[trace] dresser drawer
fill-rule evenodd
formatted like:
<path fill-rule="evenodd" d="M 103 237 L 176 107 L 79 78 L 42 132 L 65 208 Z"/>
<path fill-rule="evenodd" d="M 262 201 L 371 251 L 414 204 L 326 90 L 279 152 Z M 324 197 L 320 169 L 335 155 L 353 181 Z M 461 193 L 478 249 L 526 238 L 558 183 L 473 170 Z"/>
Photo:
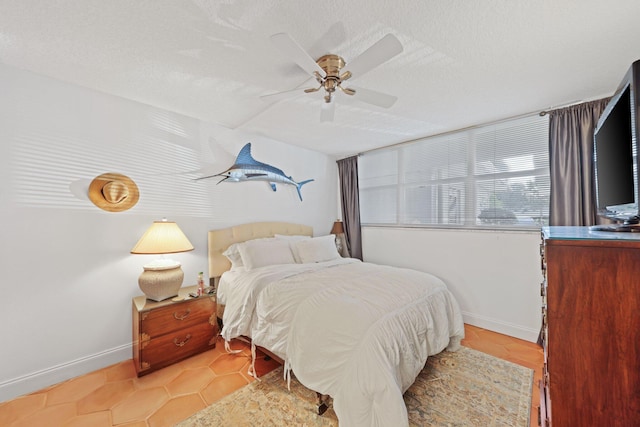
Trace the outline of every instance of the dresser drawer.
<path fill-rule="evenodd" d="M 174 331 L 205 323 L 209 325 L 209 320 L 212 315 L 215 324 L 215 302 L 210 298 L 206 297 L 202 297 L 196 300 L 190 300 L 184 303 L 178 303 L 140 313 L 140 334 L 145 334 L 152 338 L 161 335 Z"/>
<path fill-rule="evenodd" d="M 195 326 L 172 332 L 156 338 L 142 339 L 139 344 L 140 348 L 139 369 L 141 375 L 146 371 L 155 370 L 169 365 L 190 356 L 214 347 L 217 334 L 217 327 L 210 325 L 207 321 Z"/>

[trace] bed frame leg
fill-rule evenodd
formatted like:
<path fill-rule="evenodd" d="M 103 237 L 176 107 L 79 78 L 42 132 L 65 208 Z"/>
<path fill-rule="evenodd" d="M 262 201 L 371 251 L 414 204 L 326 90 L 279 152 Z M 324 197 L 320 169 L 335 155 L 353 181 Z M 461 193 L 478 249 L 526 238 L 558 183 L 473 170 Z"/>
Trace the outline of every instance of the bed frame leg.
<path fill-rule="evenodd" d="M 318 405 L 317 412 L 318 410 L 318 415 L 322 415 L 327 411 L 328 407 L 327 401 L 329 397 L 328 395 L 324 395 L 318 392 L 316 392 L 316 393 L 318 400 Z"/>

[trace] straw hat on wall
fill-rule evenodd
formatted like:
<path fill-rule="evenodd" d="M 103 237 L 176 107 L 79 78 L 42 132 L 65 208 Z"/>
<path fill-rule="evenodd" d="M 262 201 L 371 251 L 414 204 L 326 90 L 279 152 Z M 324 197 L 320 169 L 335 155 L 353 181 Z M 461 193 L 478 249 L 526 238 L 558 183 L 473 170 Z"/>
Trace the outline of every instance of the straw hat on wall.
<path fill-rule="evenodd" d="M 139 191 L 137 186 L 131 179 L 124 175 L 116 173 L 105 173 L 93 179 L 89 186 L 88 195 L 90 200 L 99 208 L 110 212 L 118 212 L 127 210 L 134 206 L 137 202 L 139 198 Z"/>

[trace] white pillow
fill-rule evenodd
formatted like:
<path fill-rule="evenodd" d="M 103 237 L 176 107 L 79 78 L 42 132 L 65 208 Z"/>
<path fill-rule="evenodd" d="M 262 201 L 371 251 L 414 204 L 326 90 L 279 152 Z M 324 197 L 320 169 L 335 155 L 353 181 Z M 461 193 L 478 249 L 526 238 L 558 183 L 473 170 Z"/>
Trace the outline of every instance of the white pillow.
<path fill-rule="evenodd" d="M 242 257 L 239 251 L 239 242 L 230 246 L 221 254 L 228 258 L 232 265 L 231 268 L 233 270 L 243 267 Z"/>
<path fill-rule="evenodd" d="M 282 239 L 288 241 L 296 263 L 302 263 L 301 259 L 296 246 L 296 242 L 303 240 L 307 240 L 312 238 L 310 236 L 302 235 L 282 235 L 276 234 L 274 238 Z"/>
<path fill-rule="evenodd" d="M 243 242 L 235 243 L 229 246 L 222 254 L 229 259 L 232 264 L 231 270 L 236 270 L 236 269 L 244 267 L 244 265 L 241 254 L 239 249 L 241 245 L 249 241 L 272 240 L 275 238 L 271 237 L 267 237 L 265 238 L 261 238 L 253 239 Z"/>
<path fill-rule="evenodd" d="M 327 261 L 340 258 L 340 255 L 337 250 L 335 240 L 335 235 L 330 234 L 330 235 L 312 238 L 295 242 L 296 248 L 302 262 L 303 263 L 310 263 Z"/>
<path fill-rule="evenodd" d="M 295 260 L 291 251 L 288 241 L 281 239 L 260 239 L 245 242 L 239 245 L 239 251 L 241 255 L 243 264 L 248 270 L 271 265 L 288 264 L 294 264 Z"/>

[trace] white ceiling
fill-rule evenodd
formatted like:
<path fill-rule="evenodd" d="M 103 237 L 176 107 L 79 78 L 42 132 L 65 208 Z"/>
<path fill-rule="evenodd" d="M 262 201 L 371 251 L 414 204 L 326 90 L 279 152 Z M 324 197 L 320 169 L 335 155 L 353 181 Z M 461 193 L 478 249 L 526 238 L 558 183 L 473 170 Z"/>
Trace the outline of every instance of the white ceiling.
<path fill-rule="evenodd" d="M 378 147 L 612 94 L 630 64 L 640 57 L 640 0 L 561 0 L 521 1 L 507 0 L 327 0 L 323 1 L 231 0 L 0 0 L 0 62 L 215 123 L 244 134 L 252 133 L 341 157 Z M 293 89 L 304 83 L 309 76 L 271 44 L 270 35 L 285 31 L 315 58 L 330 52 L 342 56 L 347 63 L 389 32 L 402 42 L 405 51 L 355 81 L 355 85 L 398 96 L 395 106 L 387 110 L 338 95 L 334 122 L 320 123 L 321 92 L 274 102 L 261 99 L 261 95 Z"/>

